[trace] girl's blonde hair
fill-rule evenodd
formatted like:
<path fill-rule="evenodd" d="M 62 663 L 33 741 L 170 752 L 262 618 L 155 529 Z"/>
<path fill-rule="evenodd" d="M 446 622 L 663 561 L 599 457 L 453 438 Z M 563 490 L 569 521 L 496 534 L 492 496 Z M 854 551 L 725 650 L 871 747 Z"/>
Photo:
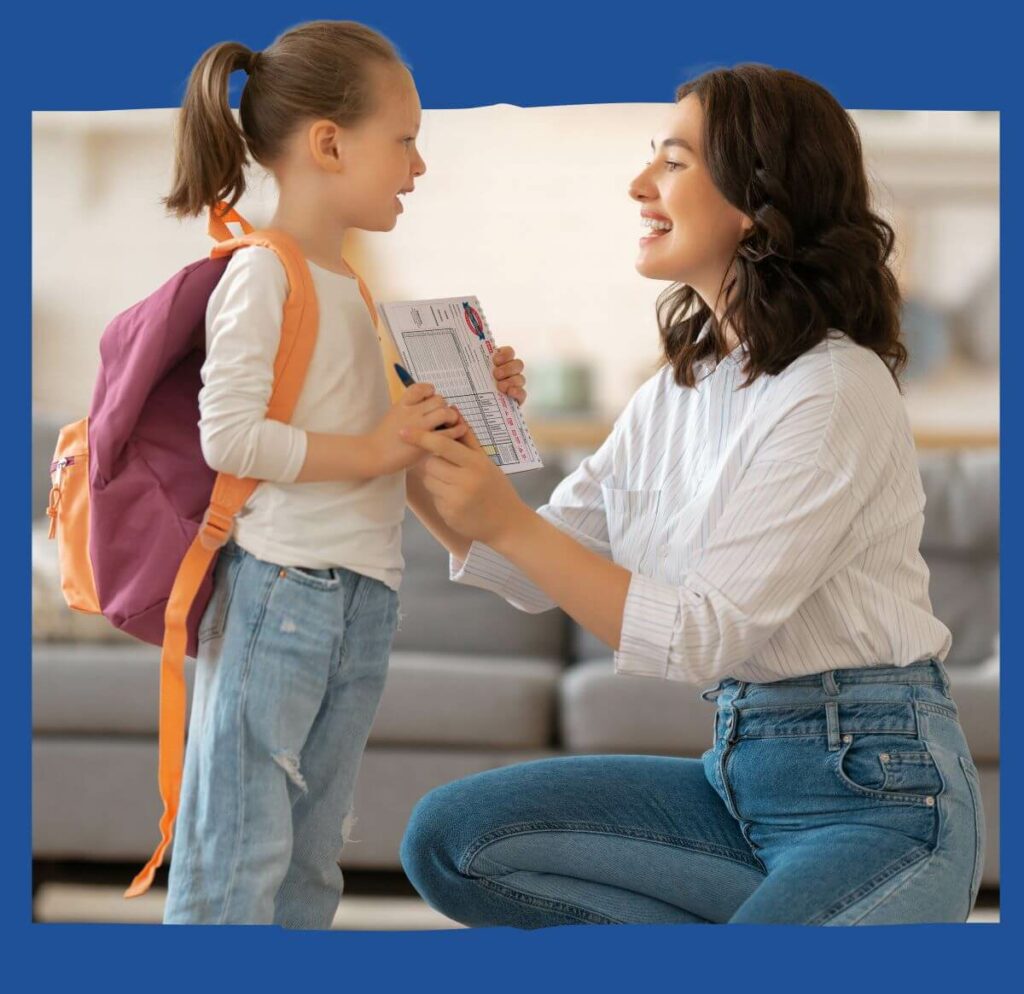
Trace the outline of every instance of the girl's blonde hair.
<path fill-rule="evenodd" d="M 221 200 L 234 206 L 245 191 L 245 169 L 249 157 L 267 168 L 282 152 L 286 141 L 303 120 L 326 119 L 347 128 L 374 111 L 371 70 L 374 65 L 404 66 L 392 44 L 383 36 L 360 23 L 344 21 L 318 21 L 302 24 L 282 34 L 264 52 L 255 52 L 238 42 L 226 42 L 213 46 L 202 55 L 191 72 L 178 121 L 173 185 L 163 204 L 178 218 L 197 215 Z M 239 69 L 249 74 L 240 99 L 240 126 L 231 111 L 228 95 L 229 76 Z"/>

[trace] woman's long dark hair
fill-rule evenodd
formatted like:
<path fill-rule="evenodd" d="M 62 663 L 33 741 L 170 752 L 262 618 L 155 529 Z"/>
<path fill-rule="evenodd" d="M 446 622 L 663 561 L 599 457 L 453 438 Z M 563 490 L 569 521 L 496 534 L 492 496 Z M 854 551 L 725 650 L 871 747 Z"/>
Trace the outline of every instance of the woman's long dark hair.
<path fill-rule="evenodd" d="M 677 101 L 692 93 L 700 100 L 704 115 L 703 155 L 713 181 L 726 200 L 753 220 L 755 226 L 741 242 L 721 293 L 725 306 L 721 322 L 690 286 L 677 284 L 660 294 L 657 309 L 665 360 L 673 367 L 677 384 L 694 386 L 696 362 L 712 356 L 722 358 L 727 352 L 722 326 L 729 325 L 746 349 L 747 386 L 763 373 L 776 374 L 825 338 L 829 328 L 836 328 L 882 357 L 896 381 L 907 360 L 907 351 L 899 340 L 901 295 L 888 261 L 894 245 L 894 229 L 872 210 L 859 135 L 851 118 L 825 88 L 794 73 L 752 63 L 708 72 L 678 88 Z M 711 319 L 711 332 L 698 342 L 699 331 Z"/>

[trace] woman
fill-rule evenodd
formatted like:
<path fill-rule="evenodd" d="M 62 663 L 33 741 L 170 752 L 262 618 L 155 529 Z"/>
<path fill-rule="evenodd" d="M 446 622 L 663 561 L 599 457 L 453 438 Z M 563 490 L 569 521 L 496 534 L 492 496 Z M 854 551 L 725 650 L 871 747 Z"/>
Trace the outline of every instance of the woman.
<path fill-rule="evenodd" d="M 888 264 L 894 233 L 871 209 L 858 135 L 850 118 L 824 88 L 790 72 L 746 65 L 708 73 L 681 87 L 647 165 L 629 189 L 650 232 L 641 239 L 637 269 L 648 278 L 673 281 L 657 308 L 666 365 L 634 395 L 606 442 L 554 491 L 549 505 L 535 513 L 526 507 L 479 447 L 417 432 L 405 436 L 432 453 L 409 495 L 454 557 L 453 578 L 495 591 L 524 611 L 560 607 L 614 648 L 617 672 L 708 683 L 718 706 L 712 746 L 701 760 L 635 756 L 579 756 L 537 761 L 472 776 L 429 793 L 415 809 L 401 849 L 407 874 L 429 903 L 464 924 L 532 927 L 579 922 L 869 924 L 966 920 L 979 884 L 984 834 L 977 779 L 942 664 L 951 636 L 930 610 L 927 569 L 919 553 L 924 501 L 911 433 L 896 379 L 907 358 L 898 336 L 899 292 Z"/>

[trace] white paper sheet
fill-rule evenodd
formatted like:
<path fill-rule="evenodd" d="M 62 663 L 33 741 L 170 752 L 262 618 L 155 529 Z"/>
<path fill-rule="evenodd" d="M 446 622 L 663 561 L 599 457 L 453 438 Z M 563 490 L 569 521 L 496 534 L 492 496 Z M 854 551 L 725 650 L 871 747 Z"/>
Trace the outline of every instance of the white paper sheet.
<path fill-rule="evenodd" d="M 498 391 L 493 375 L 493 354 L 496 347 L 478 298 L 473 296 L 379 303 L 379 311 L 408 372 L 416 381 L 431 383 L 446 400 L 458 408 L 495 464 L 508 474 L 540 468 L 543 464 L 517 404 Z"/>

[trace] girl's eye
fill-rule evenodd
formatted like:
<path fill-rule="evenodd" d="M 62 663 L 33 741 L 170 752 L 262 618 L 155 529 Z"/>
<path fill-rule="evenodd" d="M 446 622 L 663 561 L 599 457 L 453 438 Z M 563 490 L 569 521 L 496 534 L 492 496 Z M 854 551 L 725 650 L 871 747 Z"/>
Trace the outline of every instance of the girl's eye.
<path fill-rule="evenodd" d="M 685 168 L 684 164 L 676 162 L 670 160 L 666 160 L 665 166 L 668 171 L 673 172 L 678 169 Z"/>

